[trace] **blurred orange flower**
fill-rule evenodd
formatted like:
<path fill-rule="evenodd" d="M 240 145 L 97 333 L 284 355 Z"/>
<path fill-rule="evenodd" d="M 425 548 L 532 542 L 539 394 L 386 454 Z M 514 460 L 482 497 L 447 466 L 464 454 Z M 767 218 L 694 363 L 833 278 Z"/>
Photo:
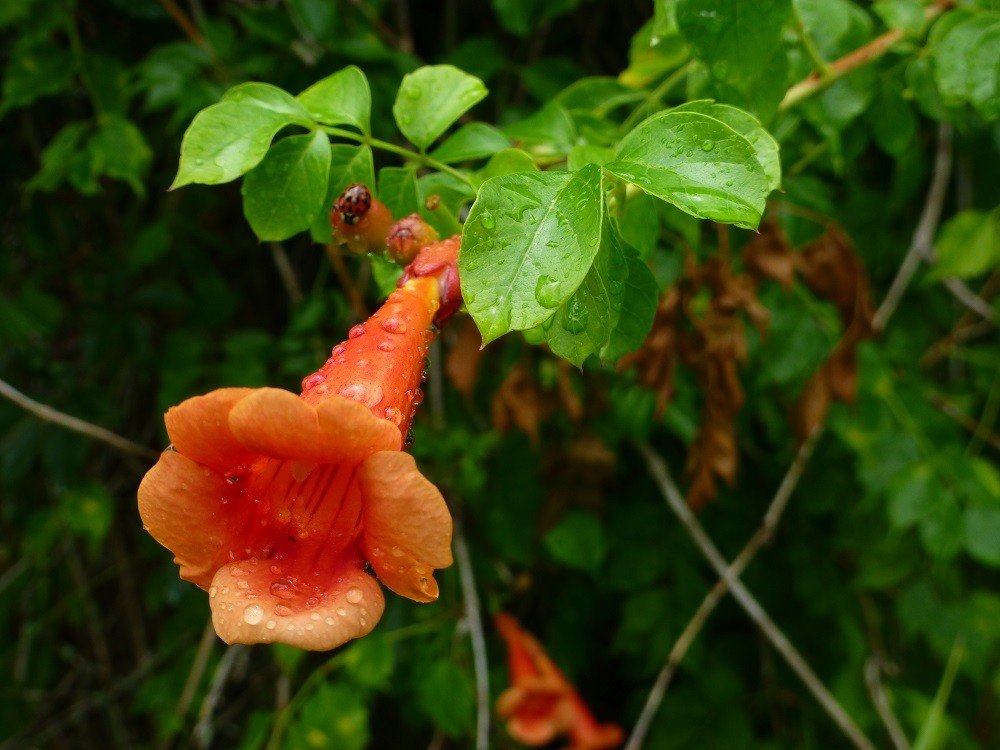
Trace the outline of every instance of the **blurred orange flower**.
<path fill-rule="evenodd" d="M 427 603 L 439 595 L 432 571 L 451 565 L 452 518 L 440 493 L 418 470 L 412 457 L 401 450 L 413 413 L 421 400 L 420 379 L 440 300 L 436 277 L 409 278 L 366 323 L 354 327 L 319 371 L 303 379 L 301 395 L 274 388 L 224 388 L 186 401 L 168 411 L 164 419 L 172 445 L 143 479 L 137 496 L 144 528 L 175 555 L 181 577 L 208 590 L 215 630 L 226 643 L 282 643 L 313 650 L 330 649 L 371 631 L 382 615 L 385 600 L 377 582 L 366 570 L 366 562 L 385 585 L 402 596 Z"/>
<path fill-rule="evenodd" d="M 499 696 L 496 706 L 498 714 L 506 719 L 509 733 L 522 744 L 538 747 L 552 742 L 557 736 L 564 735 L 571 740 L 567 750 L 607 750 L 618 747 L 623 739 L 623 731 L 615 724 L 599 724 L 574 688 L 547 655 L 537 640 L 523 629 L 512 616 L 500 612 L 495 618 L 495 624 L 507 647 L 511 686 Z"/>

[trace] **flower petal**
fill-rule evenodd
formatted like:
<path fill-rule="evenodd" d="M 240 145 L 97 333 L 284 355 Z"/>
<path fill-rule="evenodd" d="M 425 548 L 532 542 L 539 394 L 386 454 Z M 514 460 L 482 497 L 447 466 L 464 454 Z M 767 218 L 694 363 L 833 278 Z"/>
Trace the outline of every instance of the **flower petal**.
<path fill-rule="evenodd" d="M 196 462 L 222 472 L 251 463 L 255 455 L 236 440 L 229 428 L 228 417 L 233 406 L 255 390 L 250 388 L 222 388 L 203 395 L 188 399 L 168 410 L 164 418 L 168 434 L 175 449 Z"/>
<path fill-rule="evenodd" d="M 229 414 L 229 425 L 237 440 L 248 449 L 273 457 L 305 462 L 356 464 L 375 451 L 398 449 L 402 441 L 398 428 L 386 420 L 376 417 L 363 405 L 336 395 L 314 406 L 310 405 L 291 392 L 273 388 L 260 388 L 240 401 Z"/>
<path fill-rule="evenodd" d="M 416 601 L 434 601 L 438 595 L 438 588 L 432 574 L 434 568 L 448 567 L 452 562 L 451 546 L 452 520 L 447 506 L 438 489 L 421 474 L 409 454 L 397 451 L 384 451 L 368 457 L 362 465 L 359 474 L 363 498 L 364 547 L 366 555 L 381 581 L 393 591 Z"/>
<path fill-rule="evenodd" d="M 180 577 L 207 589 L 217 568 L 219 558 L 225 543 L 225 533 L 231 526 L 232 504 L 227 504 L 233 492 L 229 484 L 217 473 L 174 451 L 165 451 L 143 479 L 138 490 L 138 505 L 144 528 L 161 544 L 175 554 L 175 561 L 180 567 Z"/>
<path fill-rule="evenodd" d="M 377 581 L 362 570 L 360 559 L 348 560 L 331 574 L 324 575 L 318 591 L 310 590 L 307 600 L 290 594 L 282 579 L 277 580 L 268 560 L 254 560 L 229 563 L 217 571 L 209 591 L 213 623 L 218 636 L 228 644 L 282 643 L 309 650 L 329 650 L 370 632 L 381 618 L 384 608 L 384 598 Z"/>

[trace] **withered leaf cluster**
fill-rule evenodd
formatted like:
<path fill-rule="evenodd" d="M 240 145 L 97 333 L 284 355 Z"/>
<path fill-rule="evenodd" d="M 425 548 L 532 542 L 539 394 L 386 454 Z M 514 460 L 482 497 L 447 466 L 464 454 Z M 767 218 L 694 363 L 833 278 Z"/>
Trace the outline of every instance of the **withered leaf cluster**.
<path fill-rule="evenodd" d="M 743 272 L 737 272 L 723 253 L 700 264 L 688 253 L 680 280 L 663 293 L 651 331 L 641 349 L 623 361 L 623 367 L 635 366 L 640 383 L 656 392 L 657 411 L 661 414 L 673 397 L 675 370 L 679 363 L 693 371 L 701 390 L 703 401 L 700 426 L 687 456 L 688 502 L 697 509 L 716 497 L 718 479 L 734 485 L 739 459 L 735 421 L 746 397 L 738 371 L 747 356 L 746 321 L 765 335 L 771 315 L 757 297 L 760 284 L 769 279 L 790 290 L 797 277 L 818 296 L 836 305 L 844 325 L 844 334 L 820 369 L 810 378 L 793 412 L 793 426 L 800 441 L 822 422 L 833 400 L 853 401 L 857 385 L 856 349 L 859 342 L 872 335 L 872 309 L 867 275 L 844 232 L 831 224 L 822 236 L 796 251 L 776 223 L 766 223 L 742 250 Z"/>

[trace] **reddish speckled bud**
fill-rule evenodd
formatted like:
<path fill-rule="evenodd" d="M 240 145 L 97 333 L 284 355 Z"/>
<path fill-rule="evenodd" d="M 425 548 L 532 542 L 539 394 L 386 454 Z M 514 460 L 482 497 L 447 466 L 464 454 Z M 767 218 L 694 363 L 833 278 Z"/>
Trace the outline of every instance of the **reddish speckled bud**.
<path fill-rule="evenodd" d="M 393 219 L 387 207 L 372 196 L 371 192 L 364 184 L 352 184 L 344 190 L 335 202 L 330 213 L 330 218 L 334 241 L 347 246 L 352 252 L 363 253 L 382 250 Z"/>
<path fill-rule="evenodd" d="M 424 247 L 438 240 L 439 236 L 436 230 L 428 224 L 415 212 L 392 224 L 385 242 L 390 255 L 398 263 L 407 264 L 414 260 L 420 250 Z"/>
<path fill-rule="evenodd" d="M 462 296 L 457 265 L 458 257 L 461 245 L 461 235 L 455 235 L 449 238 L 424 247 L 406 269 L 399 282 L 400 287 L 412 279 L 430 277 L 438 280 L 439 308 L 434 318 L 434 323 L 440 325 L 459 309 L 462 303 Z"/>

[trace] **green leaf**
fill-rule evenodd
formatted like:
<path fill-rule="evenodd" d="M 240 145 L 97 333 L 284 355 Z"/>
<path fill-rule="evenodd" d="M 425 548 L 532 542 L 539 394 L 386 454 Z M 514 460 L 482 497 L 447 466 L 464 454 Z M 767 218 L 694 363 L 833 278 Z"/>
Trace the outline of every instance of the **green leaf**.
<path fill-rule="evenodd" d="M 953 103 L 971 102 L 987 117 L 996 117 L 1000 112 L 1000 17 L 990 14 L 975 14 L 948 27 L 934 40 L 931 49 L 936 79 L 940 90 L 946 101 Z"/>
<path fill-rule="evenodd" d="M 538 167 L 531 155 L 521 149 L 509 148 L 499 152 L 492 157 L 485 166 L 471 175 L 472 184 L 479 187 L 491 178 L 506 175 L 538 171 Z"/>
<path fill-rule="evenodd" d="M 731 86 L 743 93 L 758 91 L 762 72 L 773 64 L 773 59 L 784 55 L 781 43 L 782 27 L 790 12 L 792 0 L 679 0 L 676 4 L 676 22 L 681 35 L 693 49 L 695 56 L 705 63 L 713 78 Z M 782 83 L 770 77 L 770 85 L 763 91 L 770 94 L 770 98 L 779 98 L 785 92 Z"/>
<path fill-rule="evenodd" d="M 330 165 L 326 191 L 321 213 L 315 217 L 310 227 L 310 233 L 314 241 L 324 244 L 332 242 L 332 229 L 327 215 L 337 197 L 350 184 L 359 183 L 371 186 L 375 184 L 373 157 L 370 147 L 345 144 L 335 144 L 330 147 Z"/>
<path fill-rule="evenodd" d="M 880 17 L 888 28 L 895 29 L 902 29 L 910 35 L 917 35 L 921 33 L 925 24 L 924 5 L 923 0 L 876 0 L 872 7 L 873 11 Z"/>
<path fill-rule="evenodd" d="M 74 183 L 78 190 L 85 193 L 92 192 L 97 188 L 90 165 L 89 151 L 83 146 L 84 138 L 92 128 L 89 122 L 78 122 L 68 124 L 58 131 L 42 152 L 40 169 L 27 184 L 27 191 L 39 190 L 43 192 L 51 192 L 66 180 L 73 181 L 71 175 L 78 173 L 84 174 L 88 183 L 92 186 L 91 190 L 80 189 L 85 186 Z"/>
<path fill-rule="evenodd" d="M 551 101 L 537 112 L 525 119 L 505 126 L 503 130 L 507 136 L 514 140 L 517 146 L 537 156 L 545 157 L 565 156 L 576 143 L 576 128 L 572 118 L 563 106 Z"/>
<path fill-rule="evenodd" d="M 494 127 L 485 123 L 475 122 L 463 126 L 431 153 L 432 158 L 445 163 L 456 163 L 490 157 L 498 152 L 511 146 L 511 141 L 504 134 Z"/>
<path fill-rule="evenodd" d="M 70 88 L 76 69 L 70 51 L 54 44 L 46 38 L 26 38 L 14 46 L 4 73 L 0 114 L 31 104 L 41 98 L 62 92 Z"/>
<path fill-rule="evenodd" d="M 922 724 L 913 746 L 913 750 L 933 750 L 944 747 L 944 743 L 947 737 L 946 714 L 946 709 L 958 671 L 965 654 L 965 648 L 962 638 L 956 639 L 949 655 L 943 675 L 936 692 L 934 700 Z"/>
<path fill-rule="evenodd" d="M 340 683 L 331 684 L 327 682 L 320 684 L 302 705 L 289 729 L 287 747 L 322 750 L 362 750 L 368 745 L 370 738 L 368 709 L 361 694 L 354 687 Z"/>
<path fill-rule="evenodd" d="M 524 330 L 539 325 L 576 291 L 587 274 L 600 245 L 603 210 L 600 168 L 589 166 L 575 173 L 553 171 L 509 175 L 494 178 L 484 183 L 465 225 L 462 250 L 459 261 L 463 293 L 467 307 L 487 343 L 511 330 Z"/>
<path fill-rule="evenodd" d="M 605 543 L 604 534 L 600 521 L 591 511 L 571 511 L 564 516 L 556 526 L 546 533 L 543 539 L 544 545 L 552 557 L 568 567 L 593 573 L 597 572 L 605 556 Z"/>
<path fill-rule="evenodd" d="M 602 76 L 581 78 L 563 90 L 555 97 L 555 101 L 569 111 L 584 111 L 603 116 L 623 105 L 641 101 L 646 94 L 625 85 L 615 78 Z"/>
<path fill-rule="evenodd" d="M 417 698 L 420 706 L 438 729 L 452 737 L 458 737 L 467 733 L 471 724 L 475 702 L 475 698 L 467 676 L 459 667 L 449 661 L 436 661 L 421 677 L 417 684 Z"/>
<path fill-rule="evenodd" d="M 275 134 L 285 126 L 293 124 L 311 127 L 312 123 L 308 111 L 288 93 L 268 84 L 248 83 L 231 88 L 220 102 L 205 109 L 196 116 L 184 135 L 181 147 L 180 165 L 171 189 L 192 183 L 217 184 L 228 182 L 252 169 L 263 159 Z"/>
<path fill-rule="evenodd" d="M 465 112 L 484 98 L 488 92 L 481 80 L 449 65 L 424 66 L 403 77 L 393 108 L 393 113 L 399 129 L 408 140 L 421 149 L 425 149 Z"/>
<path fill-rule="evenodd" d="M 936 279 L 951 277 L 969 278 L 981 275 L 1000 265 L 1000 208 L 990 212 L 968 210 L 955 215 L 944 224 L 935 244 L 936 261 L 930 275 Z"/>
<path fill-rule="evenodd" d="M 977 506 L 968 508 L 964 513 L 965 547 L 969 554 L 981 562 L 994 567 L 1000 567 L 1000 507 L 992 506 Z"/>
<path fill-rule="evenodd" d="M 395 217 L 402 217 L 419 211 L 420 205 L 420 194 L 414 169 L 405 167 L 386 167 L 379 171 L 377 195 Z"/>
<path fill-rule="evenodd" d="M 627 263 L 620 239 L 609 221 L 604 221 L 601 246 L 585 278 L 573 295 L 543 325 L 546 341 L 554 353 L 580 368 L 588 357 L 599 353 L 608 342 L 622 306 Z M 539 281 L 539 292 L 546 292 L 548 283 L 543 276 Z"/>
<path fill-rule="evenodd" d="M 866 115 L 875 142 L 887 153 L 899 157 L 906 153 L 917 132 L 917 121 L 911 106 L 905 98 L 901 88 L 887 83 L 882 86 L 880 93 Z"/>
<path fill-rule="evenodd" d="M 768 180 L 749 141 L 726 124 L 697 112 L 669 111 L 649 117 L 624 138 L 619 146 L 616 161 L 606 165 L 605 169 L 697 217 L 735 224 L 752 229 L 757 227 L 763 212 L 768 189 Z"/>
<path fill-rule="evenodd" d="M 344 68 L 314 84 L 298 95 L 298 99 L 316 120 L 331 125 L 346 124 L 355 126 L 364 133 L 370 133 L 371 94 L 366 75 L 357 67 L 352 65 Z"/>
<path fill-rule="evenodd" d="M 321 130 L 310 134 L 286 137 L 275 144 L 260 163 L 246 175 L 242 187 L 244 215 L 260 241 L 281 241 L 307 229 L 324 207 L 331 161 L 331 151 L 328 137 Z"/>
<path fill-rule="evenodd" d="M 374 634 L 352 643 L 342 654 L 345 670 L 356 683 L 366 688 L 381 688 L 386 686 L 393 672 L 394 664 L 394 650 L 384 636 Z"/>
<path fill-rule="evenodd" d="M 765 129 L 757 118 L 745 111 L 732 105 L 715 103 L 709 100 L 696 100 L 677 107 L 672 111 L 688 111 L 699 112 L 722 122 L 740 134 L 750 143 L 768 181 L 768 191 L 779 189 L 781 182 L 781 167 L 778 143 L 770 133 Z"/>
<path fill-rule="evenodd" d="M 153 154 L 142 133 L 134 123 L 122 117 L 110 116 L 105 119 L 91 140 L 89 146 L 94 174 L 102 174 L 127 182 L 136 194 L 141 196 L 145 194 L 143 182 L 152 161 Z"/>
<path fill-rule="evenodd" d="M 613 329 L 607 342 L 600 352 L 601 359 L 612 362 L 642 346 L 652 326 L 659 299 L 659 288 L 651 271 L 635 250 L 627 244 L 623 244 L 626 264 L 626 275 L 622 303 Z"/>
<path fill-rule="evenodd" d="M 507 30 L 519 36 L 526 37 L 542 23 L 569 12 L 577 6 L 580 0 L 492 0 L 492 6 L 502 26 Z"/>

